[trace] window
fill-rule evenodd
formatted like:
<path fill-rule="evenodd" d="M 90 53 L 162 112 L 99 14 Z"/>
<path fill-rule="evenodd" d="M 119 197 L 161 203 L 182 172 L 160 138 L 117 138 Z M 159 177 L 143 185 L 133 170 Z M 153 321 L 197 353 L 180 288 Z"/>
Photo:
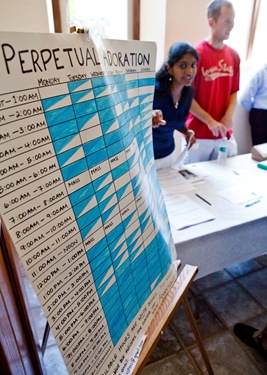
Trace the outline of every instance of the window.
<path fill-rule="evenodd" d="M 267 9 L 267 1 L 265 0 L 260 2 L 260 7 L 257 22 L 255 33 L 254 41 L 252 51 L 252 55 L 251 57 L 253 61 L 260 63 L 264 62 L 267 63 L 267 51 L 266 47 L 267 25 L 266 19 Z"/>
<path fill-rule="evenodd" d="M 248 58 L 251 61 L 260 63 L 267 62 L 267 51 L 265 47 L 265 41 L 267 33 L 267 25 L 266 21 L 267 7 L 267 1 L 255 0 L 248 0 L 244 1 L 236 0 L 232 0 L 235 10 L 236 17 L 235 18 L 235 25 L 227 44 L 237 50 L 243 62 Z M 253 11 L 255 8 L 259 10 L 258 14 L 254 14 L 255 28 L 251 26 L 253 19 Z M 250 52 L 248 57 L 248 51 Z"/>
<path fill-rule="evenodd" d="M 126 0 L 69 0 L 69 27 L 74 26 L 81 28 L 89 28 L 91 35 L 95 37 L 100 37 L 114 39 L 128 39 L 128 1 Z"/>
<path fill-rule="evenodd" d="M 140 0 L 68 0 L 69 12 L 69 27 L 74 26 L 81 28 L 89 28 L 92 35 L 97 36 L 115 39 L 132 39 L 133 34 L 135 39 L 139 39 L 139 12 Z M 267 49 L 264 48 L 265 42 L 265 35 L 267 35 L 267 24 L 265 15 L 267 14 L 267 1 L 255 0 L 248 0 L 244 1 L 238 0 L 232 0 L 235 10 L 236 15 L 235 20 L 235 26 L 228 41 L 226 43 L 237 50 L 243 62 L 248 59 L 252 61 L 260 62 L 267 61 Z M 255 27 L 251 27 L 253 15 L 253 11 L 256 7 L 260 11 L 254 16 Z"/>
<path fill-rule="evenodd" d="M 235 24 L 229 39 L 226 43 L 236 50 L 239 54 L 242 61 L 246 60 L 250 29 L 252 12 L 253 10 L 253 6 L 254 0 L 248 0 L 244 1 L 236 0 L 231 0 L 233 4 L 235 11 Z"/>

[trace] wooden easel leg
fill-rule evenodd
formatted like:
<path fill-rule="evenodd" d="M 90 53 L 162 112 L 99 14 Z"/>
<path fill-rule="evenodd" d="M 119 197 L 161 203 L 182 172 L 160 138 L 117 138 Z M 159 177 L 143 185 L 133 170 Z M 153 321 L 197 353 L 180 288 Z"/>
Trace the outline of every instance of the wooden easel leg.
<path fill-rule="evenodd" d="M 208 355 L 206 351 L 200 335 L 198 329 L 192 312 L 188 301 L 186 297 L 185 295 L 182 301 L 185 311 L 186 314 L 188 319 L 191 326 L 192 331 L 195 337 L 196 341 L 198 345 L 204 361 L 209 374 L 214 375 L 214 374 Z"/>
<path fill-rule="evenodd" d="M 199 303 L 198 303 L 196 294 L 193 292 L 192 288 L 188 288 L 190 289 L 188 290 L 192 296 L 192 301 L 194 305 L 193 313 L 194 317 L 197 322 L 199 321 L 200 314 Z"/>

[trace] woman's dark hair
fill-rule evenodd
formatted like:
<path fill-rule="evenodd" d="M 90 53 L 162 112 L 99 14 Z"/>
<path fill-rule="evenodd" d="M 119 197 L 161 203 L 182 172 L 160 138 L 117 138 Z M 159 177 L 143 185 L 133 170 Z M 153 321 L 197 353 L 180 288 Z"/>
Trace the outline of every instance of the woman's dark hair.
<path fill-rule="evenodd" d="M 168 64 L 172 67 L 173 67 L 175 63 L 181 59 L 185 54 L 190 54 L 195 57 L 195 58 L 198 62 L 199 58 L 199 57 L 197 52 L 195 48 L 190 44 L 186 42 L 177 42 L 171 46 L 169 50 L 167 59 L 163 64 L 161 68 L 157 71 L 156 75 L 156 79 L 164 83 L 169 80 L 170 76 L 166 68 L 167 63 Z"/>

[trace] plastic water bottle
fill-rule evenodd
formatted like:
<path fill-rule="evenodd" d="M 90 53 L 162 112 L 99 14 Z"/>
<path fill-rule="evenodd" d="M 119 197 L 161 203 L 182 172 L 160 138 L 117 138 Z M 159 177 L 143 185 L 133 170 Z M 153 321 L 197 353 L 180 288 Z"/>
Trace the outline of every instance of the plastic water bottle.
<path fill-rule="evenodd" d="M 226 163 L 228 152 L 228 141 L 226 137 L 224 138 L 223 138 L 221 142 L 219 147 L 218 156 L 217 160 L 220 165 L 225 165 Z"/>

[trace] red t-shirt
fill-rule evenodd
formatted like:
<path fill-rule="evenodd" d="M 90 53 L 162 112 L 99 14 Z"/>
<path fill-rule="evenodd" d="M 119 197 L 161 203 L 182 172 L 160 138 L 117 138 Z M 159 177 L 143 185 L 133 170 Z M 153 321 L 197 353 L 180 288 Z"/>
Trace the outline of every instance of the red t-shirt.
<path fill-rule="evenodd" d="M 201 107 L 212 116 L 215 120 L 220 121 L 224 115 L 229 103 L 230 94 L 237 92 L 239 89 L 240 63 L 240 58 L 237 52 L 233 49 L 226 45 L 220 50 L 214 48 L 204 40 L 195 45 L 199 55 L 198 68 L 197 73 L 194 81 L 195 95 L 194 97 Z M 195 132 L 195 137 L 201 139 L 210 139 L 221 138 L 221 136 L 215 137 L 205 124 L 191 114 L 189 114 L 187 120 L 187 126 Z"/>

